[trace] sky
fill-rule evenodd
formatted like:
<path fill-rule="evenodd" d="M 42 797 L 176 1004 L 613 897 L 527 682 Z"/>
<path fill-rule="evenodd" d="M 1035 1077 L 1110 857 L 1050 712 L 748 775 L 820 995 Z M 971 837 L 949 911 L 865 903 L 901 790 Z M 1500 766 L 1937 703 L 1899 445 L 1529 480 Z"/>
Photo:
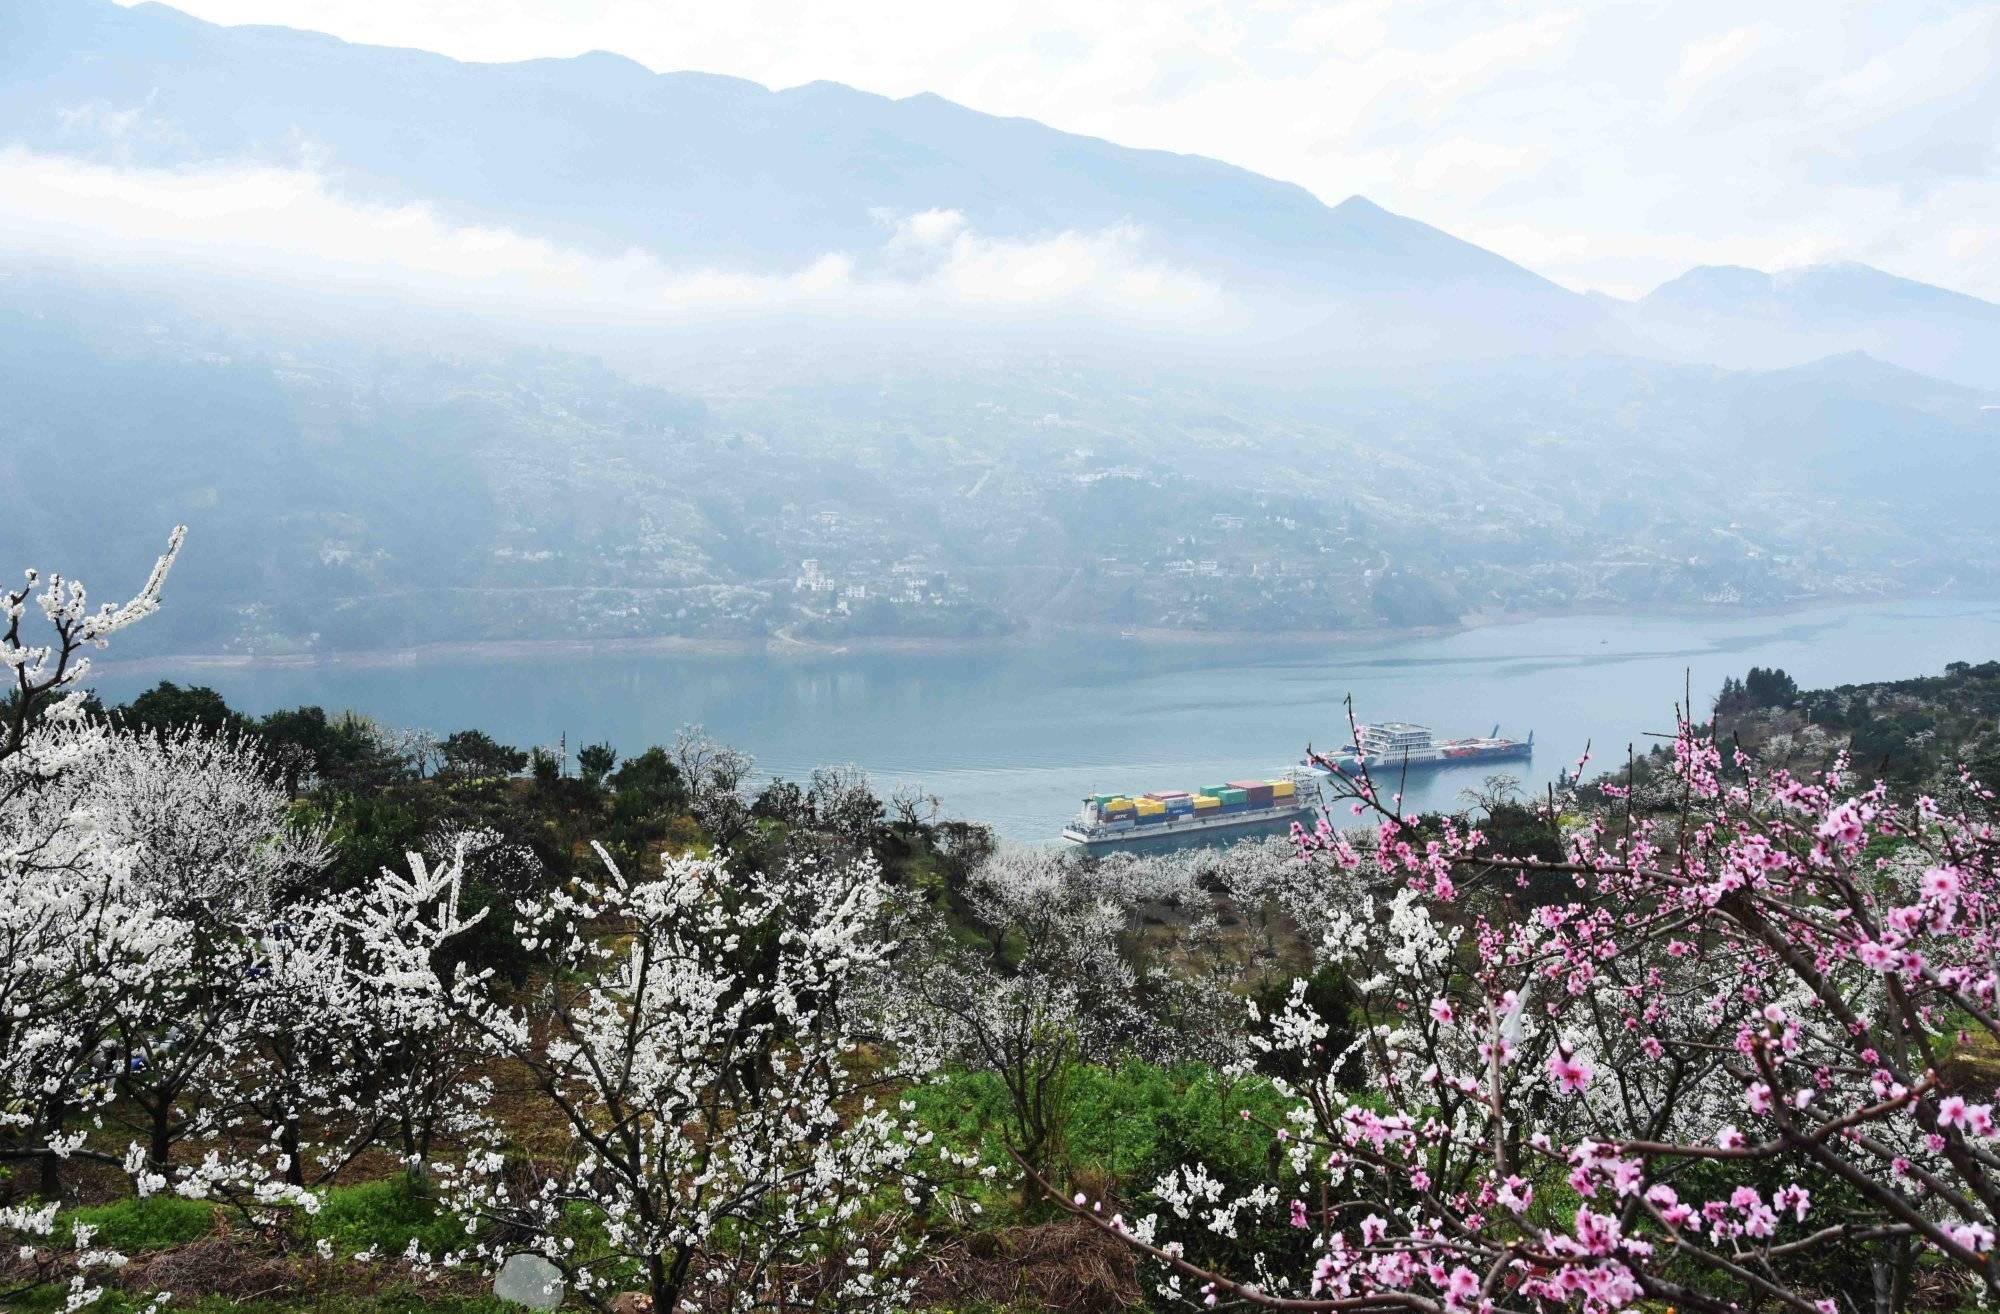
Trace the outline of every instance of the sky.
<path fill-rule="evenodd" d="M 931 91 L 990 114 L 1018 115 L 1129 145 L 1205 154 L 1306 186 L 1330 204 L 1356 193 L 1492 249 L 1572 288 L 1635 296 L 1697 264 L 1745 264 L 1769 270 L 1844 259 L 2000 301 L 2000 5 L 1991 0 L 1906 0 L 1902 3 L 1597 0 L 1590 4 L 1131 0 L 986 0 L 978 5 L 919 0 L 736 0 L 722 5 L 648 0 L 179 0 L 175 6 L 215 22 L 280 24 L 477 60 L 509 60 L 611 49 L 656 69 L 728 73 L 780 88 L 824 78 L 895 97 Z"/>

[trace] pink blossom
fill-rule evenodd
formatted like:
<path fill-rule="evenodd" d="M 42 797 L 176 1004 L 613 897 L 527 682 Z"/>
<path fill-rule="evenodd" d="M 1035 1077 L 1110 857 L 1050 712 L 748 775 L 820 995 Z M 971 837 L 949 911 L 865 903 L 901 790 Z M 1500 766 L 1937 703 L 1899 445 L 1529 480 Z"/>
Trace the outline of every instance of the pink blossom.
<path fill-rule="evenodd" d="M 1857 956 L 1864 965 L 1875 971 L 1886 972 L 1894 970 L 1900 960 L 1898 955 L 1894 950 L 1873 941 L 1861 941 L 1856 948 Z"/>
<path fill-rule="evenodd" d="M 1993 1229 L 1982 1224 L 1968 1223 L 1954 1226 L 1949 1230 L 1949 1235 L 1960 1245 L 1976 1253 L 1983 1253 L 1992 1249 L 1995 1237 Z"/>
<path fill-rule="evenodd" d="M 1921 888 L 1925 896 L 1940 902 L 1952 902 L 1958 898 L 1962 884 L 1962 873 L 1954 866 L 1940 866 L 1926 870 L 1921 879 Z"/>
<path fill-rule="evenodd" d="M 1864 835 L 1863 821 L 1860 808 L 1851 799 L 1829 813 L 1818 828 L 1819 835 L 1828 838 L 1845 847 L 1852 848 L 1860 844 Z"/>
<path fill-rule="evenodd" d="M 1795 1183 L 1778 1190 L 1772 1197 L 1772 1205 L 1779 1210 L 1791 1210 L 1796 1221 L 1803 1222 L 1810 1208 L 1810 1194 L 1806 1188 Z"/>
<path fill-rule="evenodd" d="M 1596 1213 L 1586 1208 L 1579 1208 L 1575 1214 L 1574 1228 L 1576 1240 L 1589 1255 L 1608 1255 L 1617 1248 L 1622 1232 L 1616 1219 L 1609 1215 Z"/>
<path fill-rule="evenodd" d="M 1574 1093 L 1582 1092 L 1590 1082 L 1593 1073 L 1588 1065 L 1580 1061 L 1570 1059 L 1558 1050 L 1552 1053 L 1548 1061 L 1548 1071 L 1564 1091 Z"/>

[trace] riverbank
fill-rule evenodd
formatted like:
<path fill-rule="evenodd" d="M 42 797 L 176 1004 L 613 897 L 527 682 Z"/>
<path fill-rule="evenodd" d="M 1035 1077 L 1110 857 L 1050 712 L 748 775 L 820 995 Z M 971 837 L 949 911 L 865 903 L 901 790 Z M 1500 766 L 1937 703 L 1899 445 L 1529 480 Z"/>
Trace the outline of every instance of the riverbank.
<path fill-rule="evenodd" d="M 836 641 L 800 639 L 783 632 L 767 637 L 741 639 L 664 636 L 593 639 L 509 639 L 449 641 L 376 650 L 317 653 L 169 653 L 96 663 L 99 670 L 122 677 L 209 671 L 364 670 L 443 665 L 663 657 L 768 657 L 806 661 L 846 657 L 911 656 L 1000 653 L 1058 640 L 1113 641 L 1157 648 L 1229 648 L 1252 644 L 1282 652 L 1381 645 L 1461 634 L 1492 627 L 1543 622 L 1626 618 L 1630 609 L 1604 607 L 1474 613 L 1449 626 L 1275 632 L 1136 628 L 1084 623 L 1027 625 L 1007 635 L 964 638 L 869 636 Z M 1645 614 L 1707 620 L 1772 618 L 1845 604 L 1868 605 L 1938 598 L 1934 593 L 1887 596 L 1797 599 L 1766 605 L 1716 604 L 1647 605 Z"/>

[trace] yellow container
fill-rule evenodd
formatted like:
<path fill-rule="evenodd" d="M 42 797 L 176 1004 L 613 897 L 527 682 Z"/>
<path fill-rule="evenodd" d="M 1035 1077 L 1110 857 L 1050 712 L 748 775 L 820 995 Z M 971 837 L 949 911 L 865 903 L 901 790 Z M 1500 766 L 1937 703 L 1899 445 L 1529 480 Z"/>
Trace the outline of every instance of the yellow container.
<path fill-rule="evenodd" d="M 1292 780 L 1270 780 L 1274 798 L 1294 797 L 1296 793 L 1296 787 Z"/>
<path fill-rule="evenodd" d="M 1193 800 L 1194 809 L 1198 812 L 1220 807 L 1220 799 L 1209 795 L 1196 795 Z"/>
<path fill-rule="evenodd" d="M 1164 813 L 1166 809 L 1164 804 L 1154 800 L 1142 799 L 1136 800 L 1136 810 L 1139 815 L 1154 815 Z"/>

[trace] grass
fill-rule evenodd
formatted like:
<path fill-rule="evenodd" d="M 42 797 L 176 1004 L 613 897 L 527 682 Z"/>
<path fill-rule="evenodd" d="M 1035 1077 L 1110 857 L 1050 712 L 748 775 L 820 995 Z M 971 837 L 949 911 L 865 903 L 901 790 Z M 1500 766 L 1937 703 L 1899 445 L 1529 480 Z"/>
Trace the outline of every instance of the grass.
<path fill-rule="evenodd" d="M 73 1224 L 82 1223 L 93 1228 L 91 1246 L 131 1254 L 162 1249 L 192 1241 L 212 1232 L 215 1222 L 215 1207 L 206 1202 L 162 1194 L 142 1199 L 134 1198 L 68 1210 L 58 1215 L 56 1229 L 58 1237 L 68 1238 Z"/>
<path fill-rule="evenodd" d="M 438 1205 L 427 1184 L 410 1174 L 400 1173 L 392 1177 L 329 1190 L 319 1211 L 306 1223 L 310 1238 L 329 1241 L 341 1255 L 370 1251 L 392 1257 L 405 1253 L 414 1241 L 419 1251 L 439 1255 L 464 1248 L 469 1239 L 462 1223 Z"/>
<path fill-rule="evenodd" d="M 1147 1192 L 1157 1178 L 1184 1159 L 1198 1159 L 1219 1175 L 1253 1180 L 1264 1170 L 1272 1143 L 1267 1132 L 1242 1120 L 1239 1111 L 1247 1106 L 1266 1119 L 1277 1116 L 1280 1102 L 1267 1082 L 1257 1079 L 1229 1082 L 1202 1065 L 1161 1066 L 1134 1060 L 1115 1067 L 1079 1064 L 1069 1076 L 1057 1144 L 1057 1176 L 1099 1192 L 1108 1189 L 1128 1196 Z M 989 1074 L 960 1073 L 909 1091 L 920 1120 L 955 1150 L 979 1152 L 983 1163 L 1002 1169 L 998 1184 L 981 1193 L 993 1224 L 1034 1221 L 1014 1217 L 1006 1202 L 1017 1192 L 1006 1147 L 1009 1105 L 1001 1082 Z"/>

